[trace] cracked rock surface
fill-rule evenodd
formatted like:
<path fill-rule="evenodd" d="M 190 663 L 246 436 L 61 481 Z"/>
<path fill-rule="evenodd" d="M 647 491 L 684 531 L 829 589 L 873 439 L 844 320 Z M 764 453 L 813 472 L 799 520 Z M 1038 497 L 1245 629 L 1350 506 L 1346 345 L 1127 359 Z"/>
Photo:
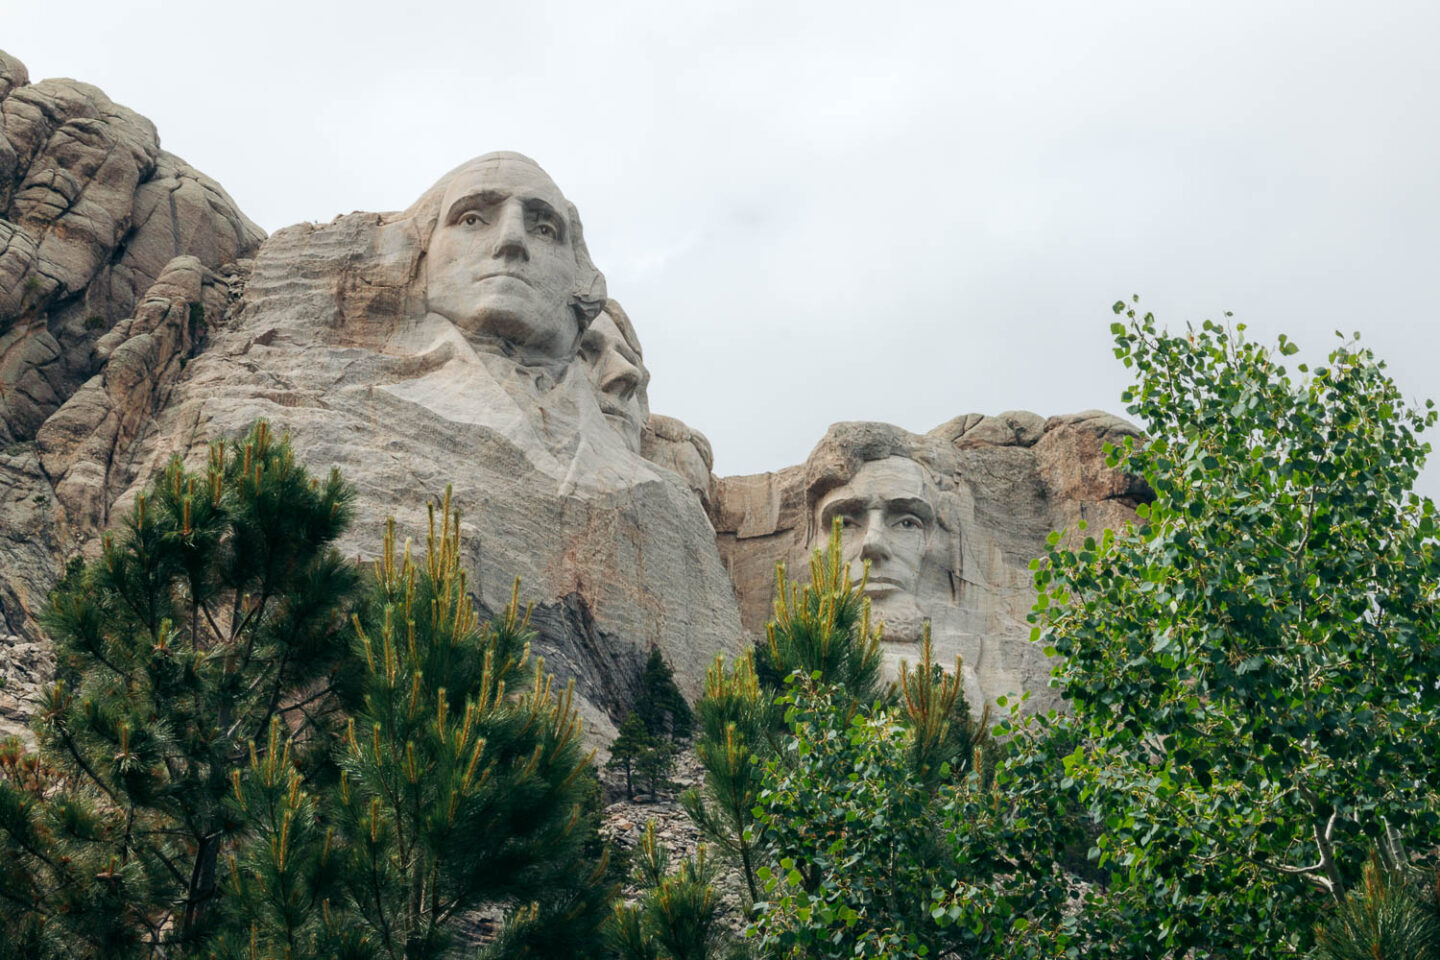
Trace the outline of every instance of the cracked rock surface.
<path fill-rule="evenodd" d="M 68 557 L 109 518 L 109 490 L 127 480 L 126 452 L 210 328 L 222 321 L 240 283 L 242 265 L 265 237 L 215 182 L 162 148 L 154 124 L 88 84 L 64 78 L 31 82 L 23 62 L 0 50 L 0 633 L 29 643 L 40 639 L 33 618 Z"/>
<path fill-rule="evenodd" d="M 210 270 L 252 255 L 264 236 L 217 183 L 162 148 L 152 122 L 113 101 L 95 86 L 68 79 L 48 79 L 31 84 L 22 62 L 0 50 L 0 444 L 31 440 L 40 426 L 104 362 L 94 347 L 119 321 L 129 317 L 172 259 L 188 255 Z"/>

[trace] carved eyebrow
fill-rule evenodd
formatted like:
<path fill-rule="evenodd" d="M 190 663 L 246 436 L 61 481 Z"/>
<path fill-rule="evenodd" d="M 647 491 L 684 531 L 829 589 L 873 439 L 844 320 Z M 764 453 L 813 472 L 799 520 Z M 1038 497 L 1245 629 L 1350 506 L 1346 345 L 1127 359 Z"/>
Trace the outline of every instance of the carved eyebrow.
<path fill-rule="evenodd" d="M 457 222 L 462 215 L 473 210 L 479 210 L 494 206 L 506 199 L 506 195 L 498 191 L 490 190 L 480 190 L 462 197 L 455 201 L 446 213 L 444 222 L 448 225 L 452 225 Z"/>
<path fill-rule="evenodd" d="M 821 515 L 823 519 L 827 520 L 839 513 L 850 513 L 864 510 L 866 506 L 866 500 L 859 497 L 850 497 L 825 503 L 821 508 Z"/>
<path fill-rule="evenodd" d="M 531 216 L 548 218 L 556 228 L 559 239 L 565 239 L 566 224 L 565 219 L 550 203 L 537 197 L 529 197 L 522 201 L 526 213 Z"/>
<path fill-rule="evenodd" d="M 634 366 L 639 367 L 643 364 L 639 355 L 635 353 L 623 339 L 623 336 L 616 347 L 617 352 L 626 360 Z"/>
<path fill-rule="evenodd" d="M 934 511 L 928 502 L 917 498 L 894 498 L 886 501 L 886 514 L 911 514 L 927 523 L 934 522 Z"/>

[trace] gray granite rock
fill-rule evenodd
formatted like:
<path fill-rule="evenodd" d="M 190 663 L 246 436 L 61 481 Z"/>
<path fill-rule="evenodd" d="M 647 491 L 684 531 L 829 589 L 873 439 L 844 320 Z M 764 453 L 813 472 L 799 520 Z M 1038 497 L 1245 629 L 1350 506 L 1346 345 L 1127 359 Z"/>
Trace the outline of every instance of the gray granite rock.
<path fill-rule="evenodd" d="M 776 562 L 802 573 L 808 552 L 825 542 L 834 518 L 843 520 L 845 555 L 858 579 L 864 561 L 871 563 L 868 590 L 874 616 L 885 623 L 885 651 L 892 674 L 901 658 L 915 662 L 923 626 L 929 623 L 937 654 L 948 664 L 958 654 L 964 661 L 972 707 L 1010 693 L 1030 692 L 1032 711 L 1058 705 L 1047 681 L 1052 664 L 1029 639 L 1028 613 L 1035 597 L 1029 562 L 1044 553 L 1051 530 L 1075 528 L 1082 519 L 1095 529 L 1122 524 L 1149 493 L 1137 480 L 1105 467 L 1101 445 L 1137 435 L 1132 424 L 1098 411 L 1046 419 L 1030 413 L 1012 412 L 993 417 L 974 414 L 957 417 L 921 437 L 884 423 L 834 424 L 804 464 L 771 473 L 719 479 L 711 512 L 721 554 L 736 588 L 746 629 L 758 635 L 770 615 Z"/>

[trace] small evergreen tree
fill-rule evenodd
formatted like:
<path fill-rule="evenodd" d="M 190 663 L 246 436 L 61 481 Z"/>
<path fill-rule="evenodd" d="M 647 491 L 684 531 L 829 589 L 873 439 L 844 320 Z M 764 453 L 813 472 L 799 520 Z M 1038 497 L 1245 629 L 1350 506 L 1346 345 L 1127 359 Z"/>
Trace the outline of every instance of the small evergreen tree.
<path fill-rule="evenodd" d="M 617 904 L 607 932 L 610 944 L 622 960 L 710 960 L 721 957 L 743 958 L 749 954 L 722 923 L 715 887 L 716 871 L 703 846 L 672 872 L 668 853 L 656 836 L 654 821 L 648 823 L 639 845 L 635 874 L 642 892 L 636 905 Z"/>
<path fill-rule="evenodd" d="M 652 737 L 668 736 L 673 739 L 685 739 L 690 736 L 693 720 L 692 710 L 675 682 L 672 667 L 665 660 L 658 647 L 652 645 L 641 677 L 640 690 L 635 709 Z"/>
<path fill-rule="evenodd" d="M 847 704 L 852 707 L 891 697 L 893 691 L 881 681 L 880 633 L 870 627 L 868 600 L 863 596 L 864 580 L 852 581 L 850 564 L 843 562 L 838 519 L 825 550 L 814 550 L 810 564 L 811 582 L 804 586 L 786 581 L 784 565 L 778 565 L 774 620 L 767 625 L 767 638 L 727 669 L 720 657 L 707 673 L 706 693 L 696 707 L 701 731 L 695 748 L 706 774 L 703 789 L 686 791 L 680 801 L 703 836 L 739 862 L 752 902 L 760 899 L 753 845 L 747 831 L 753 823 L 762 762 L 776 754 L 789 735 L 775 700 L 788 676 L 797 671 L 848 691 Z"/>
<path fill-rule="evenodd" d="M 670 777 L 676 767 L 677 748 L 669 739 L 662 736 L 651 739 L 638 756 L 635 764 L 637 774 L 644 778 L 652 802 L 657 799 L 660 791 L 673 786 Z"/>
<path fill-rule="evenodd" d="M 637 711 L 632 711 L 626 715 L 616 738 L 610 746 L 611 756 L 606 766 L 612 769 L 623 769 L 624 773 L 628 800 L 634 800 L 632 773 L 636 762 L 651 742 L 651 737 Z"/>
<path fill-rule="evenodd" d="M 759 792 L 759 760 L 775 752 L 776 713 L 772 699 L 762 693 L 755 672 L 753 654 L 748 652 L 726 667 L 723 657 L 718 657 L 707 672 L 706 693 L 697 706 L 700 731 L 695 747 L 705 773 L 703 788 L 686 790 L 679 800 L 702 836 L 739 862 L 751 902 L 760 899 L 752 842 L 748 834 Z"/>

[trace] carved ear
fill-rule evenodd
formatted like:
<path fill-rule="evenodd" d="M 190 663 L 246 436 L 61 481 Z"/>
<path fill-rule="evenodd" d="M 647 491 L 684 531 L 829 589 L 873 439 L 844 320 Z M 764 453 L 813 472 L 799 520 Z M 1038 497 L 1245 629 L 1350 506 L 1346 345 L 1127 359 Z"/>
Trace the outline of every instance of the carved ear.
<path fill-rule="evenodd" d="M 571 232 L 572 248 L 578 269 L 576 287 L 571 297 L 571 305 L 576 314 L 582 334 L 604 307 L 607 299 L 607 290 L 604 276 L 593 263 L 584 240 L 583 229 L 578 213 L 573 204 L 567 202 L 567 213 Z"/>

